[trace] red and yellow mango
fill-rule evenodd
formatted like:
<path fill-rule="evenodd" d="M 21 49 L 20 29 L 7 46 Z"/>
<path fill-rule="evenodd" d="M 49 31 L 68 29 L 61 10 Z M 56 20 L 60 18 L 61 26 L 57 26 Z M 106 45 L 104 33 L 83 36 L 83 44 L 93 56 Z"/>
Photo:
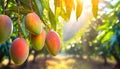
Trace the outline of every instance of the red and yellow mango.
<path fill-rule="evenodd" d="M 46 37 L 46 46 L 49 53 L 54 56 L 57 55 L 58 51 L 59 53 L 60 47 L 60 39 L 58 35 L 55 31 L 49 31 Z"/>
<path fill-rule="evenodd" d="M 41 23 L 39 16 L 37 14 L 33 12 L 34 13 L 28 13 L 25 19 L 25 26 L 29 32 L 35 35 L 37 35 L 41 33 L 41 28 L 42 30 Z"/>
<path fill-rule="evenodd" d="M 42 31 L 39 35 L 35 35 L 31 34 L 31 42 L 34 49 L 38 51 L 39 50 L 41 50 L 44 46 L 46 35 L 46 33 L 44 29 L 42 29 Z"/>
<path fill-rule="evenodd" d="M 7 15 L 2 15 L 4 14 L 0 15 L 0 43 L 2 43 L 6 41 L 10 36 L 13 30 L 13 26 L 12 21 Z"/>
<path fill-rule="evenodd" d="M 29 52 L 29 47 L 25 39 L 23 38 L 16 38 L 12 43 L 10 50 L 10 54 L 11 58 L 15 64 L 19 65 L 23 64 L 26 60 L 28 56 Z"/>

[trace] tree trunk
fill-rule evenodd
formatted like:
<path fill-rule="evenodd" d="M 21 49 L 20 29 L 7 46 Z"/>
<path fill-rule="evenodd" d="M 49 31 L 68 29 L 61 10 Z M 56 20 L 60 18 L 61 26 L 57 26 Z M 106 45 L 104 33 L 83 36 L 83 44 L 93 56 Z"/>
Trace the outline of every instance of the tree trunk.
<path fill-rule="evenodd" d="M 116 69 L 120 69 L 120 58 L 119 58 L 115 56 L 114 57 L 116 61 L 115 69 L 116 67 Z"/>
<path fill-rule="evenodd" d="M 112 52 L 113 57 L 115 58 L 116 64 L 114 69 L 120 69 L 120 59 L 115 52 Z"/>
<path fill-rule="evenodd" d="M 107 59 L 107 54 L 105 50 L 102 55 L 101 55 L 104 61 L 104 65 L 107 65 L 108 64 Z"/>
<path fill-rule="evenodd" d="M 105 56 L 103 57 L 104 61 L 104 65 L 107 65 L 108 64 L 107 59 L 107 57 Z"/>

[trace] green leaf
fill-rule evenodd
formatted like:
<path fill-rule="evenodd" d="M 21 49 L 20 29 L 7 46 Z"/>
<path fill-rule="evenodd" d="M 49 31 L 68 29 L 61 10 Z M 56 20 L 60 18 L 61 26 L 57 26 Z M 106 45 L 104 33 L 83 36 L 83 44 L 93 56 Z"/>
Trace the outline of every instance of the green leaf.
<path fill-rule="evenodd" d="M 102 43 L 103 43 L 110 40 L 112 35 L 114 34 L 112 30 L 109 30 L 109 32 L 105 34 L 104 38 L 102 39 Z"/>
<path fill-rule="evenodd" d="M 115 33 L 112 37 L 111 35 L 110 43 L 110 46 L 113 46 L 117 39 L 117 37 Z"/>
<path fill-rule="evenodd" d="M 42 18 L 43 12 L 43 7 L 41 1 L 37 0 L 35 0 L 35 2 L 37 6 L 40 16 L 40 18 Z"/>
<path fill-rule="evenodd" d="M 49 0 L 40 0 L 40 1 L 42 5 L 45 9 L 49 10 Z"/>
<path fill-rule="evenodd" d="M 55 31 L 56 29 L 56 25 L 57 21 L 54 14 L 50 8 L 48 15 L 51 25 L 51 26 Z"/>
<path fill-rule="evenodd" d="M 108 29 L 109 26 L 111 26 L 111 23 L 106 23 L 102 25 L 97 28 L 98 31 Z"/>
<path fill-rule="evenodd" d="M 3 4 L 2 0 L 0 0 L 0 5 L 4 5 Z"/>
<path fill-rule="evenodd" d="M 27 37 L 29 34 L 26 29 L 25 26 L 25 22 L 24 24 L 25 18 L 24 16 L 23 19 L 21 23 L 20 24 L 21 30 L 24 36 Z"/>
<path fill-rule="evenodd" d="M 92 9 L 93 15 L 96 19 L 97 18 L 98 12 L 98 0 L 91 0 L 92 2 Z"/>
<path fill-rule="evenodd" d="M 78 19 L 82 12 L 83 6 L 83 0 L 77 0 L 76 13 L 76 18 Z"/>
<path fill-rule="evenodd" d="M 119 1 L 113 6 L 116 7 L 120 7 L 119 4 L 120 6 L 120 1 Z"/>
<path fill-rule="evenodd" d="M 12 11 L 17 13 L 18 12 L 18 8 L 21 10 L 19 12 L 22 14 L 26 14 L 32 11 L 28 9 L 23 8 L 25 7 L 19 6 L 20 7 L 16 6 L 12 6 L 7 10 L 5 11 L 7 12 Z"/>
<path fill-rule="evenodd" d="M 2 14 L 2 6 L 0 6 L 0 14 Z"/>

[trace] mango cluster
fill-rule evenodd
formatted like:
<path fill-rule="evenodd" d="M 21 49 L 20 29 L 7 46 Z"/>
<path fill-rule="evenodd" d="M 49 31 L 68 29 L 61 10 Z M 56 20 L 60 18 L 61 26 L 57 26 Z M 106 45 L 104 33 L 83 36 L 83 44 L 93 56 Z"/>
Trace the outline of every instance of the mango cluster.
<path fill-rule="evenodd" d="M 25 26 L 28 31 L 29 31 L 31 36 L 30 35 L 31 39 L 31 43 L 34 49 L 37 50 L 41 50 L 43 48 L 45 40 L 46 35 L 46 31 L 45 33 L 44 29 L 42 29 L 41 21 L 39 17 L 36 13 L 32 12 L 33 13 L 29 13 L 26 15 L 25 22 Z"/>
<path fill-rule="evenodd" d="M 56 32 L 54 31 L 50 31 L 46 34 L 45 30 L 44 29 L 43 27 L 42 29 L 41 21 L 39 17 L 36 13 L 32 12 L 34 13 L 28 13 L 25 19 L 25 25 L 26 29 L 30 32 L 31 36 L 31 43 L 33 48 L 37 51 L 43 49 L 45 43 L 46 43 L 46 47 L 50 54 L 53 55 L 57 55 L 58 51 L 59 53 L 60 47 L 60 39 Z"/>
<path fill-rule="evenodd" d="M 10 55 L 12 59 L 15 63 L 19 65 L 23 63 L 24 63 L 25 59 L 26 60 L 29 53 L 29 48 L 26 41 L 22 38 L 19 38 L 15 39 L 11 45 L 10 51 Z M 13 23 L 9 16 L 5 15 L 6 14 L 1 14 L 0 17 L 0 43 L 3 43 L 9 39 L 12 33 L 13 29 Z"/>
<path fill-rule="evenodd" d="M 46 48 L 50 54 L 56 56 L 60 49 L 60 39 L 57 33 L 56 32 L 51 30 L 46 34 L 46 32 L 42 26 L 41 21 L 38 15 L 34 12 L 30 13 L 29 13 L 26 15 L 24 23 L 25 23 L 25 28 L 29 31 L 30 35 L 30 38 L 32 39 L 30 39 L 33 49 L 37 51 L 40 50 L 42 50 L 46 43 Z M 29 54 L 29 47 L 28 43 L 25 39 L 20 36 L 21 37 L 18 37 L 15 39 L 13 41 L 10 48 L 9 53 L 10 51 L 10 56 L 14 63 L 18 65 L 20 65 L 24 63 L 27 59 Z M 2 14 L 1 16 L 0 14 L 0 43 L 2 43 L 8 40 L 8 39 L 11 35 L 13 30 L 13 24 L 11 19 L 6 15 Z"/>

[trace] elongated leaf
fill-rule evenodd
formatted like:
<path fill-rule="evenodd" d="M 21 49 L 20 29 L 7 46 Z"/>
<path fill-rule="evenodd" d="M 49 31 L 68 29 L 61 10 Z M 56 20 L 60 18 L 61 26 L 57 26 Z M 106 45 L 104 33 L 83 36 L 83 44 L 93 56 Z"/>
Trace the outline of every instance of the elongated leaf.
<path fill-rule="evenodd" d="M 42 17 L 43 11 L 43 7 L 40 1 L 39 0 L 35 0 L 35 2 L 37 6 L 40 16 L 41 19 Z"/>
<path fill-rule="evenodd" d="M 102 25 L 97 28 L 98 32 L 99 31 L 103 30 L 108 29 L 109 26 L 110 28 L 111 24 L 112 23 L 106 23 Z"/>
<path fill-rule="evenodd" d="M 81 15 L 83 7 L 83 0 L 77 0 L 76 13 L 76 18 L 79 19 L 77 18 Z"/>
<path fill-rule="evenodd" d="M 37 4 L 35 0 L 31 0 L 32 2 L 32 8 L 35 13 L 40 16 L 40 14 Z"/>
<path fill-rule="evenodd" d="M 120 1 L 118 1 L 115 5 L 114 7 L 119 7 L 120 3 Z"/>
<path fill-rule="evenodd" d="M 61 8 L 59 7 L 57 7 L 55 11 L 55 16 L 58 20 L 58 16 L 59 17 L 61 12 Z"/>
<path fill-rule="evenodd" d="M 24 24 L 25 18 L 25 16 L 20 24 L 21 30 L 25 38 L 26 37 L 29 35 L 29 34 L 25 27 L 25 22 Z"/>
<path fill-rule="evenodd" d="M 110 41 L 110 46 L 113 46 L 116 41 L 117 41 L 117 37 L 115 33 L 114 35 L 112 35 L 110 40 L 111 42 Z"/>
<path fill-rule="evenodd" d="M 40 1 L 42 5 L 45 9 L 49 10 L 49 0 L 40 0 Z"/>
<path fill-rule="evenodd" d="M 48 14 L 51 25 L 51 26 L 55 31 L 56 29 L 56 22 L 57 22 L 54 14 L 51 9 L 50 9 Z"/>
<path fill-rule="evenodd" d="M 0 6 L 0 14 L 2 14 L 2 6 Z"/>
<path fill-rule="evenodd" d="M 93 16 L 96 18 L 98 14 L 98 0 L 91 0 L 92 2 L 92 8 Z"/>
<path fill-rule="evenodd" d="M 65 1 L 66 11 L 68 19 L 69 19 L 73 8 L 75 7 L 74 2 L 74 0 L 63 0 Z"/>
<path fill-rule="evenodd" d="M 58 20 L 58 17 L 60 14 L 62 6 L 62 0 L 54 0 L 55 11 L 55 15 Z"/>
<path fill-rule="evenodd" d="M 114 34 L 113 31 L 110 30 L 109 32 L 105 34 L 104 38 L 102 39 L 102 43 L 103 43 L 111 39 L 111 36 Z"/>
<path fill-rule="evenodd" d="M 62 7 L 61 9 L 60 16 L 65 20 L 67 21 L 68 20 L 67 15 L 64 9 Z"/>

